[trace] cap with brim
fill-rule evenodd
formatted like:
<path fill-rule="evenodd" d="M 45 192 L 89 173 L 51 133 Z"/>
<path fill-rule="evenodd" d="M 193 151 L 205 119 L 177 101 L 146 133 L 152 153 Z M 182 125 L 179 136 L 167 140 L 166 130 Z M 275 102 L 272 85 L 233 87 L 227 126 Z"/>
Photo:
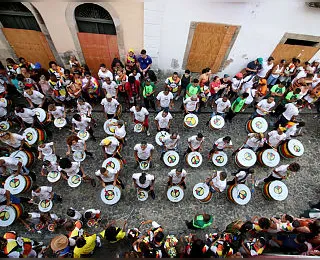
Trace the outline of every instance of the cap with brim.
<path fill-rule="evenodd" d="M 263 62 L 263 58 L 258 58 L 257 60 L 259 63 L 260 64 L 264 63 Z"/>
<path fill-rule="evenodd" d="M 59 235 L 55 237 L 51 240 L 51 241 L 50 245 L 52 250 L 56 252 L 57 251 L 59 251 L 65 249 L 68 245 L 69 240 L 68 240 L 67 236 L 63 235 Z"/>
<path fill-rule="evenodd" d="M 243 74 L 241 73 L 237 73 L 236 76 L 238 78 L 243 78 Z"/>
<path fill-rule="evenodd" d="M 147 77 L 146 82 L 150 82 L 152 81 L 148 78 Z"/>
<path fill-rule="evenodd" d="M 224 74 L 224 78 L 229 78 L 230 76 L 228 74 Z"/>
<path fill-rule="evenodd" d="M 134 49 L 132 48 L 131 48 L 127 51 L 130 52 L 134 53 Z"/>
<path fill-rule="evenodd" d="M 37 69 L 41 69 L 41 64 L 38 62 L 37 61 L 34 65 L 34 68 Z"/>

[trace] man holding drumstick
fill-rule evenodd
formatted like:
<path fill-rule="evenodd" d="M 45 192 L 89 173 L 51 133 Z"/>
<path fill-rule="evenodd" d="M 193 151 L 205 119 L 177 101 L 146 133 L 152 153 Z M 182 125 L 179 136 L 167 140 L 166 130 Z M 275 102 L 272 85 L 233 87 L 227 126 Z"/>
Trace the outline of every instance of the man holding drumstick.
<path fill-rule="evenodd" d="M 152 199 L 155 199 L 154 186 L 155 178 L 153 175 L 149 174 L 147 174 L 143 172 L 144 173 L 136 173 L 132 175 L 133 183 L 135 188 L 140 188 L 147 191 L 150 191 L 150 196 L 151 194 Z"/>
<path fill-rule="evenodd" d="M 151 162 L 154 149 L 154 146 L 151 144 L 146 143 L 148 142 L 143 141 L 139 144 L 136 144 L 134 148 L 134 156 L 136 161 L 136 165 L 135 168 L 137 168 L 138 167 L 140 162 L 143 161 L 147 161 L 151 168 Z"/>
<path fill-rule="evenodd" d="M 198 134 L 193 136 L 189 138 L 188 139 L 188 148 L 184 154 L 184 156 L 189 153 L 193 152 L 198 151 L 198 152 L 202 150 L 202 146 L 203 144 L 204 138 L 202 134 L 203 133 L 198 133 Z"/>
<path fill-rule="evenodd" d="M 179 168 L 171 170 L 168 174 L 169 179 L 168 180 L 168 187 L 175 185 L 181 186 L 185 189 L 186 189 L 185 176 L 186 178 L 187 172 L 185 170 L 180 167 Z"/>

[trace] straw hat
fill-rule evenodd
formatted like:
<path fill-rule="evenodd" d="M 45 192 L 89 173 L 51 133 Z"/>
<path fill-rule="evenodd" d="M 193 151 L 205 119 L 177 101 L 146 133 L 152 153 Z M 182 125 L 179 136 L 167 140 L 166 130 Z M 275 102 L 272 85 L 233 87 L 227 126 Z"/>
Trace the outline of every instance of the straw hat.
<path fill-rule="evenodd" d="M 55 237 L 51 240 L 51 241 L 50 245 L 52 250 L 56 252 L 57 251 L 58 251 L 62 250 L 68 246 L 69 241 L 67 237 L 68 236 L 63 235 L 59 235 Z"/>

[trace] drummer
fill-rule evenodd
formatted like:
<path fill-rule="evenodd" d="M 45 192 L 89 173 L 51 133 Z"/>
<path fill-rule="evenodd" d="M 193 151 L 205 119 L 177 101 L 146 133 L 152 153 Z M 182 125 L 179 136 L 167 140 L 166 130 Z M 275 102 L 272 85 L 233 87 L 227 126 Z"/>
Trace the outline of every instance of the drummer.
<path fill-rule="evenodd" d="M 210 190 L 212 193 L 216 192 L 220 193 L 224 191 L 226 189 L 227 183 L 227 173 L 222 171 L 218 171 L 214 173 L 212 177 L 208 177 L 206 180 L 206 184 L 209 186 Z"/>
<path fill-rule="evenodd" d="M 38 147 L 38 151 L 39 153 L 38 158 L 39 160 L 43 160 L 45 157 L 55 153 L 56 152 L 54 142 L 49 142 L 51 143 L 41 143 Z"/>
<path fill-rule="evenodd" d="M 185 155 L 192 152 L 198 151 L 198 152 L 202 150 L 202 146 L 204 141 L 204 137 L 203 137 L 202 133 L 198 133 L 197 135 L 192 136 L 188 138 L 188 149 L 186 151 L 184 155 Z"/>
<path fill-rule="evenodd" d="M 221 98 L 219 98 L 214 102 L 213 103 L 213 107 L 215 111 L 216 112 L 213 112 L 211 117 L 215 116 L 213 115 L 218 115 L 223 117 L 223 119 L 231 106 L 231 104 L 229 100 L 227 95 L 226 95 Z"/>
<path fill-rule="evenodd" d="M 246 140 L 243 145 L 232 153 L 232 155 L 234 155 L 239 151 L 244 148 L 248 148 L 253 150 L 255 152 L 259 149 L 257 148 L 263 147 L 263 146 L 266 141 L 266 140 L 263 133 L 249 133 Z"/>
<path fill-rule="evenodd" d="M 26 124 L 29 128 L 29 126 L 33 127 L 35 125 L 37 117 L 35 111 L 32 110 L 27 108 L 23 108 L 22 106 L 19 106 L 15 107 L 15 115 L 16 115 L 18 119 L 22 129 L 26 128 Z"/>
<path fill-rule="evenodd" d="M 92 106 L 82 98 L 80 97 L 77 101 L 77 108 L 78 112 L 80 115 L 84 115 L 88 117 L 91 117 L 92 111 Z"/>
<path fill-rule="evenodd" d="M 154 188 L 155 179 L 154 175 L 148 174 L 147 175 L 144 171 L 143 173 L 136 173 L 132 175 L 132 176 L 134 187 L 142 189 L 148 191 L 150 191 L 150 196 L 151 194 L 152 199 L 155 199 L 155 195 Z"/>
<path fill-rule="evenodd" d="M 0 157 L 0 171 L 2 176 L 6 176 L 10 175 L 10 173 L 14 174 L 16 176 L 20 174 L 26 175 L 29 171 L 24 167 L 23 168 L 22 162 L 20 162 L 17 158 L 11 157 Z M 8 171 L 9 169 L 9 173 Z"/>
<path fill-rule="evenodd" d="M 264 117 L 265 116 L 271 112 L 275 106 L 275 104 L 274 97 L 271 96 L 267 99 L 263 99 L 256 105 L 256 109 L 252 115 L 250 116 L 249 120 L 253 119 L 258 116 Z"/>
<path fill-rule="evenodd" d="M 85 117 L 87 118 L 82 117 L 78 114 L 76 114 L 73 116 L 72 123 L 72 132 L 75 132 L 75 128 L 77 128 L 81 131 L 88 131 L 93 141 L 96 141 L 96 137 L 95 139 L 94 134 L 92 127 L 91 126 L 91 118 Z"/>
<path fill-rule="evenodd" d="M 197 95 L 193 95 L 193 96 L 186 98 L 183 102 L 184 106 L 184 110 L 185 114 L 192 113 L 198 113 L 199 107 L 200 105 L 200 101 Z"/>
<path fill-rule="evenodd" d="M 170 132 L 170 126 L 173 118 L 171 114 L 167 108 L 163 109 L 165 110 L 159 112 L 155 118 L 155 120 L 154 120 L 157 128 L 157 132 L 162 131 Z"/>
<path fill-rule="evenodd" d="M 74 151 L 79 151 L 83 152 L 87 155 L 91 157 L 93 157 L 93 155 L 92 153 L 87 151 L 87 146 L 85 141 L 81 139 L 76 135 L 72 135 L 68 137 L 66 141 L 67 143 L 67 150 L 66 154 L 68 157 L 71 153 L 71 151 L 76 152 Z"/>
<path fill-rule="evenodd" d="M 178 152 L 178 142 L 180 139 L 180 135 L 176 132 L 174 132 L 170 135 L 168 135 L 164 137 L 161 141 L 163 145 L 162 144 L 161 159 L 160 157 L 161 161 L 163 157 L 165 153 L 166 152 L 172 150 Z"/>
<path fill-rule="evenodd" d="M 169 179 L 168 180 L 168 184 L 167 182 L 168 187 L 175 185 L 181 186 L 185 189 L 186 189 L 185 176 L 186 178 L 187 172 L 185 170 L 180 167 L 179 168 L 171 170 L 168 174 Z"/>
<path fill-rule="evenodd" d="M 31 149 L 27 143 L 24 136 L 15 133 L 7 132 L 0 132 L 0 141 L 6 144 L 7 145 L 11 148 L 17 149 L 21 149 L 23 148 L 27 150 L 31 150 Z"/>
<path fill-rule="evenodd" d="M 150 136 L 149 128 L 149 124 L 148 119 L 149 113 L 146 108 L 139 106 L 141 105 L 137 105 L 130 108 L 130 112 L 132 119 L 132 120 L 134 123 L 135 124 L 142 124 L 146 130 L 147 137 L 148 136 Z"/>
<path fill-rule="evenodd" d="M 125 125 L 123 120 L 118 120 L 115 125 L 116 126 L 114 134 L 114 138 L 115 136 L 121 144 L 124 144 L 125 142 L 126 132 Z"/>
<path fill-rule="evenodd" d="M 55 161 L 48 160 L 44 159 L 43 164 L 41 170 L 41 176 L 47 176 L 49 172 L 59 171 L 58 170 L 58 166 L 59 166 L 57 162 Z"/>
<path fill-rule="evenodd" d="M 210 159 L 211 159 L 214 153 L 218 153 L 218 151 L 222 151 L 226 148 L 228 148 L 232 149 L 233 147 L 232 141 L 230 136 L 225 136 L 225 137 L 217 139 L 213 145 L 213 147 L 210 151 L 208 157 Z"/>
<path fill-rule="evenodd" d="M 6 99 L 4 98 L 6 101 L 4 102 L 0 102 L 0 119 L 3 120 L 6 118 L 7 112 L 7 108 L 8 104 Z"/>
<path fill-rule="evenodd" d="M 29 104 L 30 106 L 30 108 L 39 107 L 39 108 L 43 107 L 44 103 L 45 103 L 46 99 L 44 95 L 38 91 L 34 90 L 31 88 L 24 90 L 24 96 Z"/>
<path fill-rule="evenodd" d="M 139 165 L 141 161 L 147 161 L 149 164 L 150 169 L 152 167 L 151 163 L 152 157 L 154 150 L 154 146 L 144 141 L 143 140 L 140 144 L 136 144 L 134 147 L 134 156 L 136 161 L 136 165 L 135 167 L 136 169 Z"/>
<path fill-rule="evenodd" d="M 30 202 L 33 202 L 37 196 L 39 199 L 40 200 L 51 200 L 56 201 L 61 203 L 62 201 L 62 197 L 54 192 L 53 193 L 53 188 L 49 186 L 37 186 L 37 185 L 33 187 L 31 195 L 32 195 L 32 200 L 31 198 Z"/>
<path fill-rule="evenodd" d="M 112 157 L 113 157 L 117 158 L 121 160 L 125 163 L 125 160 L 120 153 L 120 142 L 117 140 L 110 139 L 107 137 L 100 142 L 100 144 L 102 147 L 102 149 L 104 156 L 105 159 Z"/>
<path fill-rule="evenodd" d="M 290 175 L 292 173 L 294 174 L 300 170 L 300 165 L 297 163 L 290 163 L 292 164 L 283 165 L 279 166 L 272 171 L 267 177 L 260 179 L 255 182 L 255 186 L 257 187 L 261 182 L 265 182 L 265 183 L 277 180 L 280 180 L 287 179 Z"/>
<path fill-rule="evenodd" d="M 111 94 L 107 93 L 105 98 L 102 99 L 101 104 L 104 108 L 104 112 L 106 119 L 110 119 L 114 118 L 118 119 L 117 114 L 118 108 L 119 110 L 119 105 L 120 105 L 118 101 L 114 98 L 113 98 Z"/>
<path fill-rule="evenodd" d="M 292 139 L 292 137 L 302 136 L 302 129 L 305 125 L 305 122 L 298 122 L 291 120 L 293 121 L 288 122 L 287 126 L 286 124 L 286 129 L 285 133 L 287 138 L 285 139 Z"/>
<path fill-rule="evenodd" d="M 55 104 L 50 104 L 48 107 L 49 118 L 48 121 L 51 122 L 52 120 L 52 115 L 54 119 L 64 118 L 65 119 L 68 121 L 66 117 L 66 113 L 65 108 L 64 106 L 55 106 Z"/>
<path fill-rule="evenodd" d="M 20 197 L 19 198 L 11 194 L 10 191 L 3 188 L 0 188 L 0 205 L 5 205 L 9 206 L 13 203 L 14 204 L 18 204 L 22 202 L 28 202 L 30 198 Z"/>
<path fill-rule="evenodd" d="M 265 147 L 267 145 L 274 149 L 276 149 L 281 142 L 285 140 L 286 140 L 286 135 L 283 131 L 283 129 L 282 127 L 278 127 L 277 129 L 272 131 L 268 133 L 267 137 L 267 141 L 264 146 Z"/>
<path fill-rule="evenodd" d="M 117 171 L 114 169 L 107 168 L 109 169 L 102 167 L 97 171 L 95 173 L 96 177 L 98 178 L 102 186 L 102 187 L 106 187 L 108 185 L 112 184 L 113 186 L 120 185 L 123 190 L 125 187 L 122 181 L 118 178 L 119 176 L 120 171 Z"/>
<path fill-rule="evenodd" d="M 232 181 L 227 181 L 227 185 L 230 185 L 245 184 L 248 177 L 251 179 L 251 182 L 254 186 L 254 175 L 255 171 L 253 168 L 249 168 L 247 169 L 240 169 L 236 172 L 235 173 L 231 173 L 231 175 L 235 176 Z"/>

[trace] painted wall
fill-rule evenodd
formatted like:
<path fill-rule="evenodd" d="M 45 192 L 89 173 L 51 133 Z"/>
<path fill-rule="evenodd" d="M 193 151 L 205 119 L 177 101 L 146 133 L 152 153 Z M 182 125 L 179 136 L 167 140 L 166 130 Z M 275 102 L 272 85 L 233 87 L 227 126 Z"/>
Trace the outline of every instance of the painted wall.
<path fill-rule="evenodd" d="M 293 33 L 320 36 L 320 32 L 316 24 L 320 23 L 320 9 L 307 7 L 303 2 L 291 1 L 266 1 L 262 3 L 208 3 L 188 0 L 180 1 L 165 1 L 159 2 L 145 2 L 144 10 L 145 22 L 144 44 L 149 54 L 154 60 L 154 66 L 164 70 L 181 70 L 189 32 L 190 21 L 202 22 L 222 23 L 241 26 L 239 34 L 227 59 L 231 62 L 221 73 L 233 74 L 239 71 L 250 61 L 258 57 L 262 57 L 266 58 L 270 55 L 286 32 Z M 320 51 L 313 58 L 320 57 Z"/>

